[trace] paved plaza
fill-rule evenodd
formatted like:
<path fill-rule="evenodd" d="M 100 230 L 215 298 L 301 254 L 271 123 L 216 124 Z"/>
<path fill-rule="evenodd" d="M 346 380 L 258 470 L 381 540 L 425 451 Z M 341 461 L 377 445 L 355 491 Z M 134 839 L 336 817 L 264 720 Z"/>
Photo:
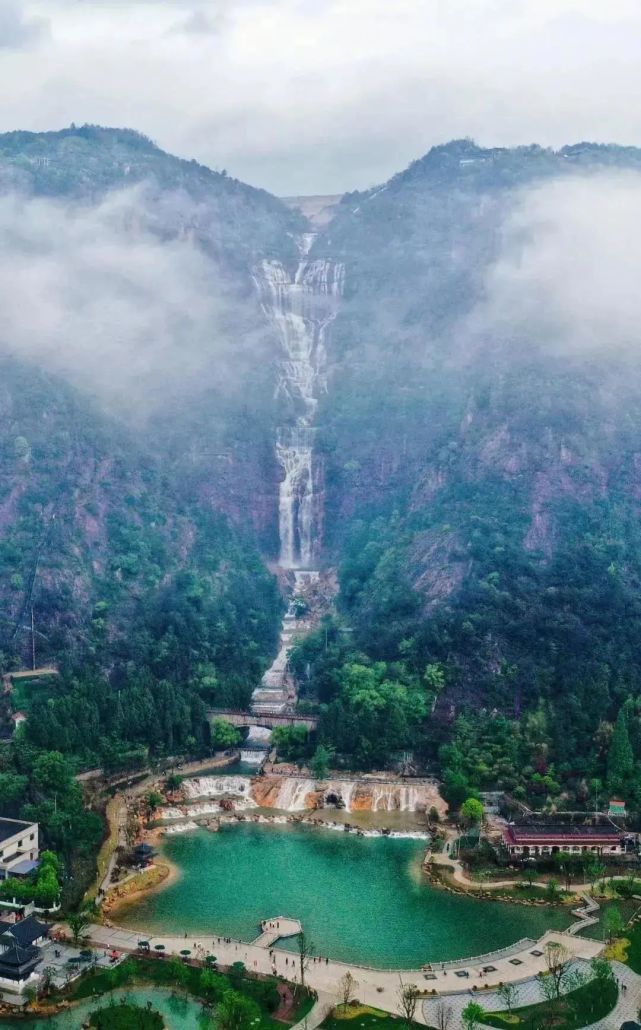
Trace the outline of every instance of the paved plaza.
<path fill-rule="evenodd" d="M 545 969 L 544 949 L 548 942 L 560 942 L 577 960 L 587 962 L 601 951 L 602 943 L 551 930 L 538 941 L 524 941 L 520 950 L 512 948 L 459 962 L 434 963 L 430 969 L 408 970 L 382 970 L 316 956 L 310 960 L 305 976 L 307 984 L 319 992 L 319 1001 L 328 1009 L 338 1001 L 339 981 L 349 969 L 358 984 L 356 994 L 361 1002 L 392 1012 L 396 1012 L 400 983 L 413 983 L 426 990 L 436 991 L 437 995 L 459 996 L 469 1002 L 471 986 L 489 984 L 482 997 L 500 982 L 528 982 Z M 197 959 L 212 953 L 224 966 L 240 960 L 250 972 L 267 974 L 274 973 L 295 982 L 300 980 L 298 955 L 267 943 L 247 943 L 217 935 L 151 935 L 146 932 L 92 924 L 89 933 L 93 945 L 101 949 L 136 952 L 140 940 L 149 941 L 151 953 L 157 945 L 163 945 L 165 955 L 178 955 L 187 947 Z M 291 930 L 297 925 L 296 921 L 276 916 L 264 921 L 265 925 L 283 920 L 284 929 Z M 418 1014 L 419 1021 L 426 1022 L 426 1015 L 422 1012 Z M 492 971 L 483 973 L 483 966 L 492 966 Z"/>

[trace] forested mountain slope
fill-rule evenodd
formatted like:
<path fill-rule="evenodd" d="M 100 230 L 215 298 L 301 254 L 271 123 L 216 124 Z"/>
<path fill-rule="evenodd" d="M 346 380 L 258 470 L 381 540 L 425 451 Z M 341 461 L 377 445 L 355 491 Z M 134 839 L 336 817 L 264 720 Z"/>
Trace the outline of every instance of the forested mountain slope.
<path fill-rule="evenodd" d="M 347 196 L 315 250 L 346 262 L 345 301 L 333 328 L 332 373 L 319 421 L 326 464 L 328 546 L 339 564 L 343 616 L 354 631 L 350 646 L 339 633 L 332 658 L 319 653 L 311 685 L 329 705 L 327 740 L 347 748 L 345 725 L 359 738 L 355 682 L 348 670 L 356 655 L 385 663 L 370 684 L 401 682 L 409 692 L 360 743 L 364 763 L 421 738 L 428 755 L 450 737 L 455 717 L 471 708 L 489 713 L 466 730 L 469 761 L 445 753 L 443 768 L 465 773 L 477 786 L 531 784 L 547 777 L 580 787 L 593 775 L 605 778 L 609 735 L 622 703 L 640 690 L 641 554 L 638 470 L 641 465 L 641 364 L 632 294 L 636 253 L 625 255 L 603 226 L 608 217 L 620 236 L 619 205 L 638 194 L 639 150 L 583 144 L 554 152 L 536 147 L 486 150 L 462 140 L 437 148 L 379 189 Z M 411 705 L 412 690 L 424 694 L 426 665 L 431 697 L 439 695 L 430 729 L 419 731 Z M 498 716 L 517 721 L 506 734 Z M 384 742 L 369 759 L 371 739 Z M 300 663 L 315 650 L 311 640 Z"/>
<path fill-rule="evenodd" d="M 168 156 L 136 132 L 85 127 L 50 133 L 10 133 L 0 137 L 0 189 L 4 318 L 0 336 L 0 646 L 4 666 L 32 659 L 31 611 L 34 615 L 36 660 L 89 671 L 80 693 L 99 695 L 96 678 L 107 672 L 113 685 L 129 684 L 138 713 L 106 704 L 100 718 L 89 709 L 84 720 L 50 707 L 41 727 L 31 718 L 29 732 L 43 746 L 60 746 L 93 760 L 122 738 L 172 750 L 205 733 L 204 702 L 244 705 L 272 652 L 281 602 L 257 551 L 274 545 L 277 484 L 273 466 L 273 342 L 253 289 L 252 267 L 262 256 L 293 251 L 292 233 L 301 220 L 274 197 L 196 164 Z M 149 708 L 162 710 L 163 681 L 185 710 L 155 723 Z"/>
<path fill-rule="evenodd" d="M 324 565 L 340 568 L 339 615 L 293 656 L 307 699 L 321 706 L 321 739 L 363 768 L 387 763 L 393 752 L 411 748 L 464 787 L 503 785 L 527 793 L 585 792 L 595 776 L 632 797 L 641 755 L 639 714 L 641 386 L 638 328 L 639 150 L 581 144 L 555 152 L 537 147 L 485 150 L 464 139 L 435 148 L 385 185 L 343 197 L 331 221 L 306 241 L 315 294 L 295 279 L 305 218 L 264 192 L 163 152 L 135 132 L 87 126 L 54 133 L 11 133 L 0 137 L 0 274 L 1 332 L 0 625 L 5 662 L 29 658 L 32 606 L 39 658 L 67 663 L 62 685 L 28 723 L 33 745 L 111 761 L 139 744 L 156 750 L 207 747 L 204 702 L 245 703 L 272 650 L 280 601 L 261 560 L 278 554 L 279 465 L 276 459 L 278 334 L 261 307 L 255 276 L 262 261 L 270 263 L 271 317 L 295 338 L 300 312 L 323 323 L 313 345 L 327 350 L 313 432 Z M 322 303 L 323 274 L 340 265 L 341 284 L 329 316 Z M 609 755 L 625 731 L 633 758 L 621 770 Z M 471 726 L 459 717 L 469 709 L 480 713 Z"/>
<path fill-rule="evenodd" d="M 3 226 L 0 265 L 6 272 L 1 300 L 5 311 L 3 349 L 59 373 L 145 437 L 145 446 L 156 451 L 192 498 L 243 522 L 249 513 L 252 530 L 265 552 L 277 552 L 277 475 L 273 452 L 275 352 L 274 335 L 261 310 L 253 278 L 256 262 L 276 255 L 285 262 L 296 261 L 295 233 L 305 226 L 303 217 L 269 194 L 197 164 L 168 155 L 137 132 L 93 126 L 73 127 L 49 133 L 12 132 L 0 136 L 0 221 Z"/>

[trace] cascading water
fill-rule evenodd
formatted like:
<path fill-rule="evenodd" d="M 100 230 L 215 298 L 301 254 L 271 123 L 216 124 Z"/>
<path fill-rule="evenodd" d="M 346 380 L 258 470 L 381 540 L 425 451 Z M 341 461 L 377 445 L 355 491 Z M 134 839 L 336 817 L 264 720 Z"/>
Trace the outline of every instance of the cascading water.
<path fill-rule="evenodd" d="M 279 511 L 280 563 L 282 567 L 293 568 L 298 564 L 309 566 L 313 562 L 315 550 L 314 509 L 313 430 L 307 426 L 279 429 L 276 450 L 277 458 L 285 474 L 279 488 Z"/>
<path fill-rule="evenodd" d="M 283 472 L 279 493 L 280 566 L 284 568 L 310 568 L 316 559 L 320 534 L 315 485 L 316 476 L 313 425 L 319 396 L 326 388 L 326 348 L 328 328 L 335 317 L 344 284 L 344 265 L 323 259 L 309 260 L 309 254 L 316 237 L 315 233 L 306 233 L 298 241 L 300 260 L 293 276 L 278 260 L 263 260 L 255 270 L 254 276 L 264 311 L 277 331 L 282 349 L 277 390 L 277 396 L 291 411 L 291 422 L 279 430 L 276 445 L 276 455 Z"/>
<path fill-rule="evenodd" d="M 307 803 L 308 795 L 315 789 L 315 784 L 313 780 L 288 777 L 283 780 L 275 806 L 276 808 L 291 812 L 298 811 L 302 811 L 309 807 Z"/>
<path fill-rule="evenodd" d="M 279 563 L 282 568 L 296 570 L 295 597 L 308 580 L 299 579 L 303 574 L 312 577 L 319 573 L 311 571 L 318 557 L 322 520 L 315 489 L 319 475 L 319 464 L 314 447 L 314 424 L 319 395 L 326 389 L 326 350 L 328 329 L 335 316 L 344 285 L 344 265 L 323 259 L 310 260 L 309 256 L 316 238 L 315 233 L 305 233 L 298 240 L 299 262 L 293 275 L 280 261 L 264 259 L 254 270 L 254 278 L 264 312 L 274 327 L 281 344 L 278 381 L 276 393 L 289 420 L 277 430 L 276 456 L 283 473 L 279 488 L 278 514 L 280 549 Z M 291 603 L 283 621 L 278 654 L 252 695 L 252 713 L 257 716 L 280 715 L 293 708 L 296 688 L 288 675 L 288 654 L 295 630 L 305 625 L 299 621 Z M 305 807 L 302 795 L 296 799 L 296 807 Z"/>
<path fill-rule="evenodd" d="M 250 777 L 236 776 L 225 776 L 221 777 L 209 776 L 204 776 L 191 779 L 187 779 L 182 783 L 185 796 L 188 800 L 205 797 L 222 797 L 227 795 L 249 797 L 251 782 Z"/>
<path fill-rule="evenodd" d="M 339 809 L 345 812 L 394 812 L 413 813 L 426 810 L 433 806 L 444 807 L 435 782 L 428 782 L 412 785 L 396 782 L 384 782 L 365 779 L 336 779 L 320 781 L 302 776 L 280 776 L 266 775 L 251 778 L 243 776 L 204 776 L 183 780 L 183 789 L 186 800 L 193 801 L 208 798 L 217 801 L 224 798 L 232 799 L 236 808 L 260 807 L 292 812 L 301 812 L 318 808 Z M 261 739 L 266 740 L 265 731 L 258 730 Z M 190 807 L 187 814 L 196 814 L 197 810 Z"/>

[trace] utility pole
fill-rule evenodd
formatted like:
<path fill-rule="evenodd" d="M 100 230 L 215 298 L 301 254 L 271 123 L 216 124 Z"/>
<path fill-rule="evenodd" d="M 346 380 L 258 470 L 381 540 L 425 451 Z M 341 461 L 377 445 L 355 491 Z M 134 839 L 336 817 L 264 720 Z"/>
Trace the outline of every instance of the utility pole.
<path fill-rule="evenodd" d="M 35 634 L 34 611 L 34 607 L 32 603 L 31 608 L 31 632 L 32 654 L 32 670 L 36 670 Z"/>

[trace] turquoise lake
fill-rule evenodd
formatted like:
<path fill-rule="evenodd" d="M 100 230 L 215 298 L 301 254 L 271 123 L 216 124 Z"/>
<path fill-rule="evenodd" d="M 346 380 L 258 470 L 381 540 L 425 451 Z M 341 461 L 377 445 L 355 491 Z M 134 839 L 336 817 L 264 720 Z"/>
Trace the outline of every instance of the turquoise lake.
<path fill-rule="evenodd" d="M 241 824 L 228 826 L 215 833 L 204 830 L 166 838 L 163 853 L 182 870 L 179 879 L 166 889 L 146 896 L 118 915 L 118 923 L 154 933 L 225 934 L 248 942 L 258 936 L 260 919 L 278 915 L 299 918 L 312 939 L 317 953 L 338 959 L 389 968 L 417 967 L 426 962 L 471 956 L 508 945 L 525 936 L 538 937 L 547 929 L 564 929 L 572 919 L 562 910 L 474 900 L 429 886 L 421 870 L 424 841 L 359 836 L 301 826 Z"/>

